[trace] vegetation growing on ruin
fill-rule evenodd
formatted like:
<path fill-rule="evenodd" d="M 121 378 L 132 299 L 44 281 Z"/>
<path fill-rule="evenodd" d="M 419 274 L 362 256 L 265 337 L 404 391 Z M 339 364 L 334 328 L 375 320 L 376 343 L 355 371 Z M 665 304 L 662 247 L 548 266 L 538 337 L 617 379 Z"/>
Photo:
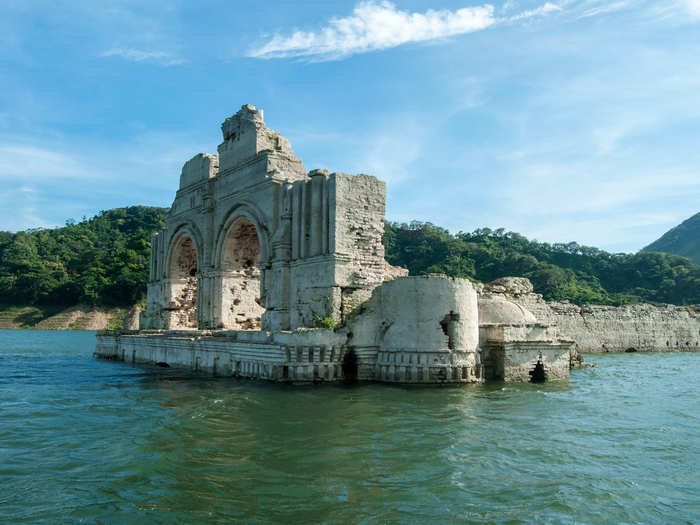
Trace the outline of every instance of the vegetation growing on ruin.
<path fill-rule="evenodd" d="M 569 300 L 576 303 L 607 304 L 616 305 L 641 302 L 684 304 L 700 304 L 700 267 L 683 257 L 660 253 L 614 254 L 573 242 L 552 244 L 529 240 L 518 233 L 484 228 L 467 233 L 450 234 L 447 230 L 429 223 L 413 222 L 409 224 L 386 223 L 384 239 L 387 260 L 392 264 L 407 267 L 412 275 L 432 273 L 440 273 L 485 282 L 506 276 L 524 276 L 531 280 L 536 291 L 549 300 Z"/>
<path fill-rule="evenodd" d="M 338 323 L 334 318 L 330 316 L 322 317 L 318 315 L 314 315 L 314 323 L 313 328 L 324 328 L 334 330 L 338 327 Z"/>
<path fill-rule="evenodd" d="M 104 211 L 94 217 L 77 222 L 69 220 L 64 227 L 53 229 L 35 229 L 16 233 L 0 232 L 0 302 L 7 304 L 28 305 L 73 305 L 81 303 L 91 305 L 133 305 L 143 298 L 148 277 L 151 233 L 162 228 L 166 208 L 135 206 Z"/>
<path fill-rule="evenodd" d="M 659 253 L 614 254 L 575 243 L 553 244 L 532 241 L 517 233 L 485 228 L 469 233 L 450 234 L 447 230 L 429 223 L 413 222 L 409 224 L 387 223 L 384 238 L 387 260 L 392 264 L 409 268 L 411 274 L 441 273 L 486 282 L 505 276 L 525 276 L 532 281 L 536 291 L 549 300 L 570 300 L 575 303 L 618 304 L 641 302 L 665 302 L 684 305 L 700 304 L 700 267 L 683 257 Z M 20 305 L 74 305 L 127 306 L 143 301 L 148 277 L 151 233 L 162 228 L 166 208 L 136 206 L 105 211 L 92 218 L 67 222 L 66 226 L 55 229 L 38 229 L 15 233 L 0 232 L 0 303 Z"/>

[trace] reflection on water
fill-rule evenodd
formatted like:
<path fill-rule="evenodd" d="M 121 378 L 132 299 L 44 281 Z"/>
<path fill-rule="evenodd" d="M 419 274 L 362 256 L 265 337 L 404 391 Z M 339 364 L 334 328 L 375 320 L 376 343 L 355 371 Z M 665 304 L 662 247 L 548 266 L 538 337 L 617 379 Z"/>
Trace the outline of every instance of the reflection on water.
<path fill-rule="evenodd" d="M 173 369 L 149 369 L 92 359 L 93 333 L 0 331 L 0 487 L 0 522 L 58 522 L 179 523 L 226 522 L 235 519 L 253 523 L 520 522 L 692 523 L 700 520 L 697 470 L 700 456 L 698 375 L 700 354 L 633 354 L 594 356 L 600 367 L 574 372 L 571 382 L 515 385 L 495 384 L 440 388 L 418 388 L 382 385 L 294 387 L 244 381 L 187 376 Z"/>

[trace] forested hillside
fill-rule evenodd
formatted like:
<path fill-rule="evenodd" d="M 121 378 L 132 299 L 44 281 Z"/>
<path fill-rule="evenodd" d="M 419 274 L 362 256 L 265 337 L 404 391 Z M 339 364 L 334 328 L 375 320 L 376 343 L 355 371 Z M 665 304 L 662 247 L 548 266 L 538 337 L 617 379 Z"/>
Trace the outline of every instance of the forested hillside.
<path fill-rule="evenodd" d="M 661 253 L 614 254 L 575 243 L 551 244 L 531 241 L 518 233 L 486 229 L 452 235 L 446 230 L 428 223 L 414 222 L 410 224 L 387 223 L 384 238 L 387 259 L 391 264 L 408 267 L 412 274 L 439 273 L 485 282 L 504 276 L 524 276 L 531 279 L 537 291 L 550 300 L 568 299 L 575 303 L 620 304 L 639 302 L 666 302 L 678 304 L 700 304 L 700 267 L 685 258 Z M 144 299 L 148 275 L 151 233 L 162 228 L 167 209 L 136 206 L 110 210 L 78 223 L 70 222 L 63 228 L 30 230 L 16 233 L 0 232 L 0 304 L 70 306 L 81 304 L 100 306 L 130 306 Z"/>
<path fill-rule="evenodd" d="M 664 302 L 684 305 L 700 303 L 700 267 L 683 257 L 658 253 L 614 254 L 575 243 L 551 244 L 532 241 L 517 233 L 485 228 L 469 233 L 460 232 L 452 236 L 447 230 L 428 223 L 414 222 L 410 224 L 387 223 L 385 231 L 386 258 L 391 264 L 407 267 L 412 274 L 441 273 L 486 282 L 505 276 L 525 276 L 532 281 L 536 291 L 549 300 L 569 300 L 576 303 L 610 304 L 615 305 L 639 302 Z"/>
<path fill-rule="evenodd" d="M 700 264 L 700 213 L 697 213 L 677 226 L 668 231 L 660 238 L 643 249 L 643 251 L 650 252 L 660 252 L 684 256 L 689 258 L 695 262 L 695 264 Z"/>
<path fill-rule="evenodd" d="M 163 227 L 163 218 L 168 209 L 140 206 L 106 210 L 92 218 L 76 223 L 69 221 L 65 227 L 54 229 L 36 229 L 16 233 L 0 232 L 0 303 L 22 305 L 57 305 L 69 306 L 79 304 L 110 306 L 132 305 L 143 299 L 148 275 L 151 233 Z"/>

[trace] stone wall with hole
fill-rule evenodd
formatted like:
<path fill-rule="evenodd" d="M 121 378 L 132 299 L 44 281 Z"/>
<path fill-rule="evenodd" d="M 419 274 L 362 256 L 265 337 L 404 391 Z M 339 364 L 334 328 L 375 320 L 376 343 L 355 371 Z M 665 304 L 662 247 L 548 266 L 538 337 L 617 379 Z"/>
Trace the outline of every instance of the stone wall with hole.
<path fill-rule="evenodd" d="M 166 309 L 168 313 L 167 318 L 171 328 L 176 329 L 197 328 L 197 297 L 198 293 L 197 286 L 197 256 L 192 240 L 188 237 L 180 237 L 175 240 L 169 270 L 168 296 Z"/>
<path fill-rule="evenodd" d="M 483 379 L 478 348 L 479 336 L 476 292 L 469 280 L 434 276 L 416 276 L 412 277 L 398 277 L 375 288 L 369 300 L 360 305 L 347 322 L 348 346 L 366 357 L 360 360 L 360 376 L 390 382 L 427 383 L 448 383 L 476 382 Z"/>
<path fill-rule="evenodd" d="M 224 327 L 239 330 L 261 330 L 261 318 L 265 310 L 262 305 L 261 292 L 261 274 L 259 266 L 260 254 L 260 248 L 257 233 L 254 225 L 248 219 L 242 219 L 236 222 L 226 238 L 222 255 L 222 267 L 223 273 L 221 277 L 222 311 L 222 323 Z"/>

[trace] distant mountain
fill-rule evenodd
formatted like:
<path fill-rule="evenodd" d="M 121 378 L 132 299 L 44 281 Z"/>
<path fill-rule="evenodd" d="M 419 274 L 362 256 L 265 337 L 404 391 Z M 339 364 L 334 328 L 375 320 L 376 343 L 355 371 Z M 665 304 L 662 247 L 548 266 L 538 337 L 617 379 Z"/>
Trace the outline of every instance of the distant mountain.
<path fill-rule="evenodd" d="M 700 265 L 700 213 L 696 214 L 670 230 L 657 240 L 641 250 L 647 252 L 660 252 L 688 257 L 696 263 Z"/>

